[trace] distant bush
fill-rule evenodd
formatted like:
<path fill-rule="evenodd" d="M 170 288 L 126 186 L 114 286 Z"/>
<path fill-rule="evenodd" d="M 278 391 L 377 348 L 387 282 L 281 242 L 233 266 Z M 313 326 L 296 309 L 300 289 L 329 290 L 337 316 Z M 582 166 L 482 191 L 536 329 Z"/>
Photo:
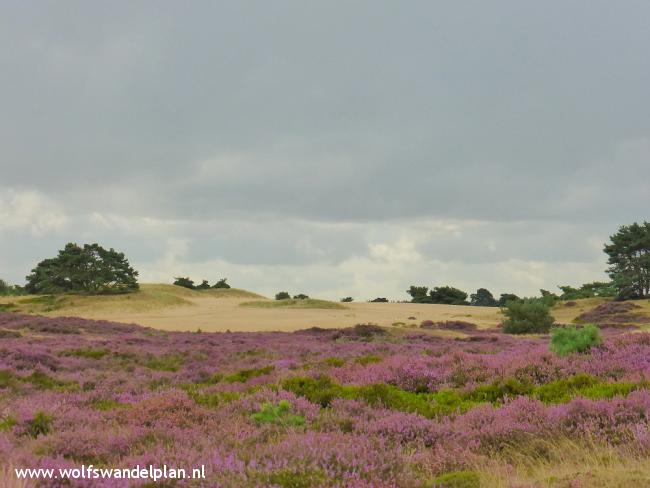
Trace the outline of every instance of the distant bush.
<path fill-rule="evenodd" d="M 173 285 L 184 287 L 190 289 L 195 289 L 195 285 L 193 280 L 192 280 L 188 277 L 174 277 L 174 280 Z"/>
<path fill-rule="evenodd" d="M 508 301 L 502 311 L 507 318 L 503 325 L 503 332 L 513 334 L 536 333 L 547 333 L 555 321 L 551 315 L 549 306 L 539 299 L 526 299 L 518 301 Z"/>
<path fill-rule="evenodd" d="M 389 300 L 387 298 L 383 297 L 378 297 L 369 301 L 372 303 L 387 303 Z"/>
<path fill-rule="evenodd" d="M 211 288 L 209 284 L 208 280 L 202 280 L 202 283 L 195 288 L 198 290 L 206 290 Z"/>
<path fill-rule="evenodd" d="M 288 292 L 284 291 L 280 291 L 282 292 L 278 292 L 275 296 L 275 300 L 281 300 L 290 299 L 291 297 L 291 296 Z"/>
<path fill-rule="evenodd" d="M 298 294 L 293 296 L 294 299 L 298 299 L 302 300 L 309 299 L 309 296 L 305 294 Z"/>
<path fill-rule="evenodd" d="M 346 303 L 353 302 L 353 298 L 351 297 L 345 297 L 340 300 L 341 302 Z"/>
<path fill-rule="evenodd" d="M 412 298 L 411 303 L 418 303 L 446 304 L 457 305 L 465 305 L 469 303 L 466 300 L 468 295 L 463 291 L 453 287 L 448 286 L 436 287 L 429 291 L 428 287 L 422 286 L 416 286 L 412 285 L 407 292 Z"/>
<path fill-rule="evenodd" d="M 595 326 L 590 324 L 583 327 L 572 326 L 560 327 L 552 329 L 551 338 L 550 349 L 559 356 L 566 356 L 575 352 L 584 352 L 602 343 L 599 329 Z"/>
<path fill-rule="evenodd" d="M 231 287 L 227 282 L 227 278 L 222 278 L 216 282 L 212 287 L 212 288 L 219 289 L 230 289 Z"/>

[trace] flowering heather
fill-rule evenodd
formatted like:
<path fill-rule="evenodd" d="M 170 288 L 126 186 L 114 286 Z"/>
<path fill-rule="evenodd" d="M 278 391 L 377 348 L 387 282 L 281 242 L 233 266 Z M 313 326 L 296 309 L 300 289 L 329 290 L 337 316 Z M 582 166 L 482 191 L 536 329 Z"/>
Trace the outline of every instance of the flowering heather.
<path fill-rule="evenodd" d="M 637 312 L 642 308 L 631 302 L 617 302 L 611 301 L 600 304 L 593 309 L 583 313 L 576 318 L 576 322 L 585 323 L 592 323 L 604 327 L 615 327 L 635 323 L 645 323 L 650 322 L 650 317 L 642 313 Z"/>
<path fill-rule="evenodd" d="M 207 480 L 184 480 L 170 486 L 279 487 L 429 487 L 438 479 L 453 479 L 453 472 L 472 471 L 509 448 L 528 445 L 535 439 L 571 438 L 600 443 L 645 457 L 650 454 L 650 391 L 650 333 L 606 334 L 603 343 L 586 352 L 559 357 L 548 351 L 548 338 L 513 337 L 494 331 L 464 330 L 463 337 L 448 339 L 423 330 L 388 332 L 373 325 L 341 330 L 311 329 L 294 333 L 202 333 L 166 332 L 130 325 L 70 318 L 49 318 L 0 313 L 0 471 L 9 467 L 77 467 L 87 465 L 128 468 L 138 465 L 206 466 Z M 117 480 L 99 481 L 74 481 L 72 486 L 97 487 L 133 486 Z M 42 481 L 40 486 L 59 486 Z"/>

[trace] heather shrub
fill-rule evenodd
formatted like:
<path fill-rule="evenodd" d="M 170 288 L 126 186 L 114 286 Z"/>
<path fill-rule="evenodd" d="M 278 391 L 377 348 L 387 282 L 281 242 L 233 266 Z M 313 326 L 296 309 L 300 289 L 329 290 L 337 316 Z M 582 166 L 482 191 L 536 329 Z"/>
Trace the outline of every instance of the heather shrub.
<path fill-rule="evenodd" d="M 590 324 L 583 327 L 570 326 L 553 328 L 551 335 L 550 349 L 558 355 L 562 357 L 576 352 L 580 353 L 588 351 L 592 347 L 596 346 L 602 343 L 602 339 L 599 330 L 596 326 Z"/>
<path fill-rule="evenodd" d="M 304 425 L 305 419 L 303 416 L 292 414 L 291 409 L 291 404 L 286 400 L 282 400 L 276 405 L 269 403 L 264 403 L 259 412 L 254 413 L 250 416 L 256 423 L 265 423 L 283 426 L 299 426 Z"/>
<path fill-rule="evenodd" d="M 455 471 L 440 475 L 426 485 L 429 488 L 480 488 L 481 485 L 480 480 L 480 476 L 478 472 L 470 471 Z"/>
<path fill-rule="evenodd" d="M 550 307 L 538 299 L 525 299 L 518 301 L 508 301 L 502 310 L 506 318 L 503 324 L 503 332 L 513 334 L 538 333 L 547 333 L 554 322 L 554 318 L 550 315 Z"/>
<path fill-rule="evenodd" d="M 20 332 L 8 330 L 0 329 L 0 339 L 12 339 L 19 338 L 23 335 Z"/>

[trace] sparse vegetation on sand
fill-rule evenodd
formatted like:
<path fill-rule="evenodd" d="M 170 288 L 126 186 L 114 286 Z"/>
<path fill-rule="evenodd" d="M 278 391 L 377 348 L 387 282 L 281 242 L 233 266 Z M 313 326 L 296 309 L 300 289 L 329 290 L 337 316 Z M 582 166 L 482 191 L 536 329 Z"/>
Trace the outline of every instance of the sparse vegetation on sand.
<path fill-rule="evenodd" d="M 305 299 L 287 298 L 274 300 L 261 300 L 249 301 L 241 303 L 240 306 L 252 308 L 273 309 L 346 309 L 347 307 L 339 303 L 323 300 L 309 298 Z"/>

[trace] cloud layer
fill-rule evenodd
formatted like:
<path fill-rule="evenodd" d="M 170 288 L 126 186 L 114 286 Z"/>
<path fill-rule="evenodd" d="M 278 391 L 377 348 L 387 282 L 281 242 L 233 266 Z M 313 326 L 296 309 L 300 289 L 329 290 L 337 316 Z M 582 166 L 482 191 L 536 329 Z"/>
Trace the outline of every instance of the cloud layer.
<path fill-rule="evenodd" d="M 402 297 L 411 283 L 534 293 L 539 288 L 603 278 L 602 244 L 618 225 L 646 218 L 650 191 L 649 46 L 650 33 L 645 24 L 650 8 L 646 2 L 573 1 L 553 9 L 551 5 L 511 0 L 495 2 L 410 2 L 407 6 L 388 1 L 328 2 L 163 2 L 113 3 L 110 7 L 82 2 L 7 3 L 0 18 L 0 104 L 0 274 L 18 283 L 36 262 L 70 241 L 96 241 L 124 250 L 147 280 L 166 281 L 174 274 L 189 274 L 198 279 L 228 276 L 233 284 L 269 293 L 285 288 L 333 298 L 345 295 Z"/>

